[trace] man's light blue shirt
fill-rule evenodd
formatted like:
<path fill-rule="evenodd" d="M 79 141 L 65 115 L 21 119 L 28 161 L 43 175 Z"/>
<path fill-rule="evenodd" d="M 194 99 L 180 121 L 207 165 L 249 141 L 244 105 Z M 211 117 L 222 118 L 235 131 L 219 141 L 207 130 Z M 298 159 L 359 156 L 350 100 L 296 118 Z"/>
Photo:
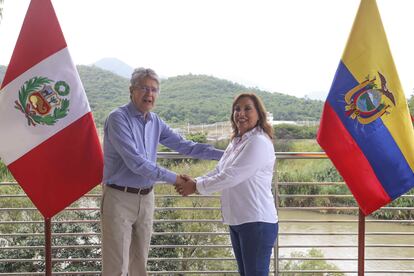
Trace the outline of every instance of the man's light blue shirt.
<path fill-rule="evenodd" d="M 104 170 L 103 183 L 138 188 L 147 188 L 153 186 L 156 181 L 164 181 L 170 183 L 176 183 L 176 174 L 169 170 L 160 166 L 156 163 L 157 155 L 157 148 L 159 143 L 182 154 L 201 159 L 219 160 L 223 154 L 223 151 L 215 149 L 212 145 L 197 143 L 186 140 L 174 131 L 161 119 L 155 113 L 149 112 L 145 121 L 143 114 L 138 111 L 132 102 L 131 102 L 112 111 L 105 122 L 104 133 Z"/>

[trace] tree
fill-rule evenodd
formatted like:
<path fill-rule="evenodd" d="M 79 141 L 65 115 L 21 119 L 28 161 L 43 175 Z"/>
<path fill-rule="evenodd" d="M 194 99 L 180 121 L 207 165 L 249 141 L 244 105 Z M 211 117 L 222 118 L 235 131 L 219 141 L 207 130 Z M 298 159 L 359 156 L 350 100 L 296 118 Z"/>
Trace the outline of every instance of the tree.
<path fill-rule="evenodd" d="M 280 270 L 301 270 L 305 271 L 318 270 L 335 270 L 339 272 L 322 273 L 324 272 L 313 272 L 312 275 L 319 276 L 327 275 L 338 276 L 343 276 L 345 273 L 340 272 L 339 268 L 335 265 L 328 262 L 324 260 L 312 260 L 311 258 L 324 258 L 322 251 L 313 248 L 309 250 L 305 253 L 296 251 L 291 253 L 291 257 L 299 259 L 296 260 L 283 261 L 280 266 Z M 284 275 L 297 275 L 295 271 L 295 273 L 284 273 Z M 310 259 L 300 260 L 302 258 L 308 258 Z"/>

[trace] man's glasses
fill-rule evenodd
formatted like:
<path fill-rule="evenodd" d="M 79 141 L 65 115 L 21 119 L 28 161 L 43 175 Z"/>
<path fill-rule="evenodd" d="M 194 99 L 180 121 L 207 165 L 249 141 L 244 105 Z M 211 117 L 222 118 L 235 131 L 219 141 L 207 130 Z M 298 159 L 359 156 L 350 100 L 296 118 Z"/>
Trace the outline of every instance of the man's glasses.
<path fill-rule="evenodd" d="M 159 89 L 155 87 L 143 86 L 139 86 L 135 88 L 141 89 L 139 90 L 146 93 L 152 92 L 155 93 L 157 93 L 159 92 Z"/>

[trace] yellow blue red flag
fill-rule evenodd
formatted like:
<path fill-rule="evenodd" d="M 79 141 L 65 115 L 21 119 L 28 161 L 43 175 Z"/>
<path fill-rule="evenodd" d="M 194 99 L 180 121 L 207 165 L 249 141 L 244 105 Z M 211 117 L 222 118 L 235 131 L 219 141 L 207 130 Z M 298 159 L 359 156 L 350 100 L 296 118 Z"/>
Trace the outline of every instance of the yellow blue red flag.
<path fill-rule="evenodd" d="M 375 0 L 361 0 L 360 6 L 345 49 L 324 107 L 317 138 L 319 143 L 333 163 L 350 189 L 364 214 L 367 215 L 385 205 L 411 189 L 414 185 L 414 134 L 406 99 L 404 95 Z"/>

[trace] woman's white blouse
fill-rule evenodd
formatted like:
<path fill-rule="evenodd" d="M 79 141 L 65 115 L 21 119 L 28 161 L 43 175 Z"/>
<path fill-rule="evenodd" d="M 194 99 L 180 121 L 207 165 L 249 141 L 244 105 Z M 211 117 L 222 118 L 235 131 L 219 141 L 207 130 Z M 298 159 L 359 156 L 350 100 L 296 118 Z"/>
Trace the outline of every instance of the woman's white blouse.
<path fill-rule="evenodd" d="M 223 222 L 230 225 L 238 225 L 250 222 L 261 222 L 276 223 L 278 220 L 274 199 L 272 192 L 272 181 L 275 159 L 276 159 L 273 144 L 269 137 L 260 128 L 256 128 L 244 134 L 241 138 L 237 137 L 232 140 L 219 162 L 214 170 L 204 176 L 196 178 L 196 183 L 197 189 L 200 194 L 209 194 L 221 191 L 221 203 Z"/>

